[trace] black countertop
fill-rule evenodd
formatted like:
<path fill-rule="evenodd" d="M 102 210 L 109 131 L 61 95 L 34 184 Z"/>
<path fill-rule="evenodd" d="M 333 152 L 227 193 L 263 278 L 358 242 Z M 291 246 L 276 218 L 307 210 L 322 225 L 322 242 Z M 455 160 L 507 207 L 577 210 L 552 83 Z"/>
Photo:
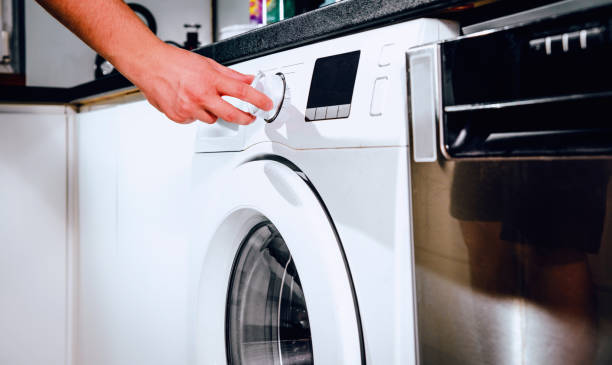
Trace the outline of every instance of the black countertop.
<path fill-rule="evenodd" d="M 429 15 L 439 10 L 462 3 L 469 3 L 465 0 L 345 0 L 281 22 L 273 24 L 202 48 L 196 51 L 205 56 L 213 58 L 223 64 L 230 64 L 266 54 L 338 36 L 395 21 Z"/>
<path fill-rule="evenodd" d="M 469 22 L 485 19 L 478 15 L 484 12 L 490 17 L 507 13 L 548 1 L 544 0 L 509 0 L 495 1 L 492 5 L 490 0 L 479 1 L 474 4 L 474 0 L 345 0 L 340 2 L 228 39 L 199 48 L 195 52 L 214 59 L 223 64 L 228 65 L 270 53 L 379 26 L 383 24 L 425 16 L 458 19 Z M 84 100 L 134 86 L 122 75 L 113 75 L 73 87 L 65 88 L 6 86 L 0 87 L 0 102 L 39 103 L 69 103 L 80 104 Z M 477 6 L 483 3 L 488 5 Z"/>

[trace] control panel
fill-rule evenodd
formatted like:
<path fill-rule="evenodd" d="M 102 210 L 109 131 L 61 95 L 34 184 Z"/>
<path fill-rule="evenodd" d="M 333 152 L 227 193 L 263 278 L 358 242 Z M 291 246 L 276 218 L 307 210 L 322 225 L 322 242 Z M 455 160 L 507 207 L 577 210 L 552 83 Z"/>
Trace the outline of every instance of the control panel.
<path fill-rule="evenodd" d="M 357 50 L 352 52 L 320 58 L 315 61 L 305 113 L 305 120 L 309 122 L 319 120 L 342 118 L 349 118 L 353 93 L 361 51 Z"/>
<path fill-rule="evenodd" d="M 252 86 L 272 99 L 275 106 L 269 111 L 262 111 L 245 102 L 223 95 L 225 100 L 242 110 L 257 116 L 254 122 L 246 126 L 238 126 L 221 120 L 212 125 L 205 124 L 199 125 L 196 146 L 197 152 L 240 151 L 260 143 L 273 142 L 296 150 L 330 148 L 354 148 L 408 145 L 408 104 L 406 98 L 407 85 L 405 52 L 412 47 L 458 36 L 458 27 L 456 23 L 433 19 L 420 19 L 390 25 L 254 58 L 231 66 L 239 72 L 256 76 Z"/>

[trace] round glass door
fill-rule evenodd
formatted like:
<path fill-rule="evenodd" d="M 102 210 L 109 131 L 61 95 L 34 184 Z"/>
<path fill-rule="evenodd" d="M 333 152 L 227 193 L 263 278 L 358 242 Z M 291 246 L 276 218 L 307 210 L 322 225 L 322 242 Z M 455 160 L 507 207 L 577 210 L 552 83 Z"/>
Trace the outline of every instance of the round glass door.
<path fill-rule="evenodd" d="M 313 364 L 313 355 L 311 335 L 306 304 L 299 277 L 290 252 L 282 237 L 271 222 L 263 222 L 253 228 L 242 243 L 235 260 L 230 281 L 226 314 L 226 339 L 229 364 L 237 365 L 276 364 L 282 365 Z"/>

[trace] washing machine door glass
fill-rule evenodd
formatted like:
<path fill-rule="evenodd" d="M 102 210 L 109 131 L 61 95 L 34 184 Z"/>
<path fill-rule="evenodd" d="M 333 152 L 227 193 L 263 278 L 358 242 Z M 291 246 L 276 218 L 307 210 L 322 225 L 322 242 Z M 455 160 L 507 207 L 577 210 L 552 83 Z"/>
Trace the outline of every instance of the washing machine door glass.
<path fill-rule="evenodd" d="M 226 326 L 228 360 L 230 364 L 313 364 L 313 356 L 311 336 L 305 299 L 297 270 L 287 246 L 276 228 L 269 222 L 263 222 L 252 229 L 244 240 L 237 254 L 232 272 L 228 296 Z"/>

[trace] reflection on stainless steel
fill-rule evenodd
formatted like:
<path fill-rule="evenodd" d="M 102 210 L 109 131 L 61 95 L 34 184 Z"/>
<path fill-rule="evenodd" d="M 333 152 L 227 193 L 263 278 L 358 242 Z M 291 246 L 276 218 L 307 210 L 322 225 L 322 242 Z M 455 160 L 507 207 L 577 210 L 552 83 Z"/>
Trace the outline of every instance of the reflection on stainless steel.
<path fill-rule="evenodd" d="M 577 11 L 583 11 L 591 8 L 595 8 L 610 4 L 612 0 L 591 0 L 587 1 L 579 0 L 565 0 L 537 8 L 495 19 L 463 27 L 464 34 L 471 34 L 492 29 L 523 24 L 546 18 L 558 17 L 564 15 L 573 13 Z"/>
<path fill-rule="evenodd" d="M 604 160 L 524 161 L 412 163 L 412 188 L 416 274 L 419 353 L 421 364 L 612 364 L 612 221 L 610 214 L 612 195 L 610 180 L 612 162 Z"/>
<path fill-rule="evenodd" d="M 241 246 L 234 265 L 228 297 L 227 326 L 228 363 L 233 364 L 256 365 L 260 364 L 305 365 L 313 363 L 312 346 L 309 323 L 304 295 L 296 268 L 288 249 L 279 233 L 271 223 L 263 222 L 252 229 Z"/>
<path fill-rule="evenodd" d="M 444 111 L 448 113 L 493 109 L 500 109 L 532 105 L 557 103 L 580 100 L 587 99 L 591 99 L 606 98 L 612 96 L 612 92 L 598 92 L 600 93 L 579 94 L 549 97 L 503 102 L 472 104 L 458 105 L 448 106 L 444 107 Z"/>

